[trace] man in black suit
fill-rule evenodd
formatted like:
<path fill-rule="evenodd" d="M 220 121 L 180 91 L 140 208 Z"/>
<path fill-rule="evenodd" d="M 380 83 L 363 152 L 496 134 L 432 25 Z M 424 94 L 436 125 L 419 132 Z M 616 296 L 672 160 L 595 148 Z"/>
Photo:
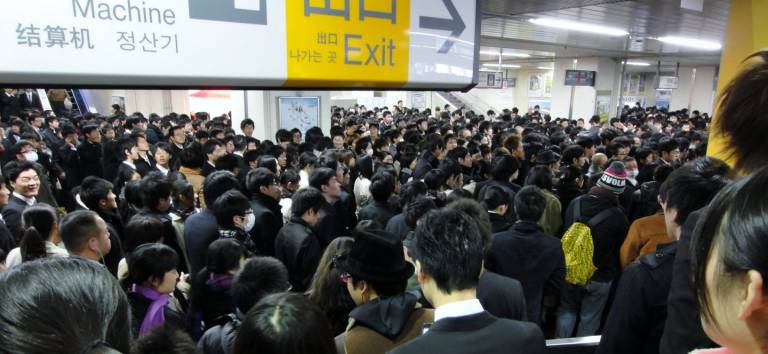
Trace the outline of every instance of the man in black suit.
<path fill-rule="evenodd" d="M 478 223 L 465 213 L 457 210 L 441 210 L 427 215 L 419 223 L 414 233 L 414 248 L 417 276 L 425 297 L 435 308 L 435 321 L 425 334 L 391 352 L 395 354 L 424 353 L 505 353 L 545 354 L 545 341 L 541 330 L 533 323 L 497 318 L 486 312 L 477 297 L 477 286 L 481 271 L 484 250 L 482 232 Z"/>
<path fill-rule="evenodd" d="M 515 197 L 514 207 L 519 220 L 508 230 L 494 235 L 491 247 L 487 253 L 485 261 L 486 268 L 505 276 L 519 280 L 522 284 L 525 293 L 528 320 L 538 324 L 542 323 L 542 301 L 545 294 L 557 295 L 564 284 L 565 274 L 565 260 L 560 240 L 545 233 L 537 223 L 543 213 L 546 206 L 546 200 L 544 195 L 538 187 L 532 186 L 525 186 Z"/>
<path fill-rule="evenodd" d="M 33 162 L 27 161 L 12 161 L 3 166 L 4 177 L 6 176 L 13 190 L 7 204 L 2 210 L 2 216 L 11 234 L 16 240 L 20 240 L 23 230 L 21 216 L 24 210 L 28 207 L 37 203 L 37 196 L 40 189 L 40 178 Z"/>
<path fill-rule="evenodd" d="M 81 129 L 84 139 L 84 140 L 77 149 L 80 156 L 81 165 L 80 170 L 82 176 L 91 176 L 104 177 L 102 166 L 102 160 L 103 152 L 101 142 L 101 133 L 96 125 L 87 125 Z"/>
<path fill-rule="evenodd" d="M 246 186 L 251 196 L 250 204 L 253 212 L 255 222 L 251 232 L 251 236 L 260 252 L 264 255 L 274 256 L 275 248 L 275 239 L 278 233 L 283 226 L 283 218 L 279 202 L 282 193 L 279 182 L 275 174 L 265 168 L 257 168 L 249 172 L 246 179 Z"/>
<path fill-rule="evenodd" d="M 218 224 L 215 216 L 213 212 L 210 208 L 215 200 L 225 192 L 231 189 L 235 189 L 239 188 L 239 183 L 233 174 L 228 171 L 217 171 L 206 177 L 203 187 L 203 194 L 208 206 L 200 212 L 188 217 L 184 223 L 184 242 L 191 267 L 190 274 L 196 274 L 205 266 L 206 260 L 206 252 L 210 244 L 219 238 Z"/>
<path fill-rule="evenodd" d="M 43 109 L 43 106 L 40 98 L 38 94 L 32 89 L 26 89 L 25 92 L 20 94 L 19 98 L 21 110 L 28 110 L 35 109 L 42 113 Z"/>
<path fill-rule="evenodd" d="M 203 165 L 203 175 L 207 176 L 217 170 L 215 164 L 218 159 L 222 156 L 226 155 L 226 148 L 222 142 L 216 139 L 209 139 L 203 146 L 203 150 L 206 155 L 206 161 Z"/>
<path fill-rule="evenodd" d="M 6 88 L 4 92 L 0 92 L 0 116 L 2 117 L 2 121 L 6 123 L 9 121 L 11 116 L 19 116 L 21 109 L 19 98 L 14 94 L 14 89 Z"/>
<path fill-rule="evenodd" d="M 149 143 L 145 132 L 134 130 L 130 137 L 136 142 L 138 153 L 138 157 L 134 162 L 136 171 L 143 177 L 144 177 L 154 170 L 155 164 L 154 158 L 151 156 Z"/>

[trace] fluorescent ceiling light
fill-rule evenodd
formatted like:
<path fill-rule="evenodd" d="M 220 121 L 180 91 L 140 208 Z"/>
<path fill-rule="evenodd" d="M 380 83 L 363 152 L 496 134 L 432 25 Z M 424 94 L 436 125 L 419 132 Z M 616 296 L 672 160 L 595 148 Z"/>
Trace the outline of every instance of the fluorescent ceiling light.
<path fill-rule="evenodd" d="M 542 70 L 552 70 L 555 68 L 551 67 L 537 67 L 537 69 Z"/>
<path fill-rule="evenodd" d="M 679 46 L 687 47 L 705 50 L 719 50 L 723 47 L 719 42 L 703 40 L 682 37 L 670 36 L 666 36 L 664 37 L 656 38 L 657 40 L 662 42 Z"/>
<path fill-rule="evenodd" d="M 626 64 L 628 66 L 641 66 L 646 67 L 651 65 L 650 63 L 640 62 L 627 61 Z M 624 62 L 621 63 L 624 64 Z"/>
<path fill-rule="evenodd" d="M 538 18 L 529 20 L 533 24 L 580 32 L 584 32 L 614 36 L 625 36 L 629 34 L 628 32 L 622 29 L 589 24 L 565 20 L 549 18 Z"/>
<path fill-rule="evenodd" d="M 529 58 L 531 55 L 523 53 L 504 53 L 506 52 L 502 53 L 502 56 L 507 57 Z M 499 55 L 499 51 L 480 51 L 480 54 L 491 55 L 497 56 Z"/>
<path fill-rule="evenodd" d="M 512 68 L 518 68 L 522 67 L 520 65 L 508 64 L 498 64 L 488 63 L 484 63 L 483 66 L 493 67 Z"/>

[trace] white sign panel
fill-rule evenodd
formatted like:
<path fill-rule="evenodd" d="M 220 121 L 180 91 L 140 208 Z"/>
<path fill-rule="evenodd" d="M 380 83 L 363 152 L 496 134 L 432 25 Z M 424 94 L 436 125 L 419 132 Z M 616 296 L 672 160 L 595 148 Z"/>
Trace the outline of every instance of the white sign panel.
<path fill-rule="evenodd" d="M 477 59 L 479 40 L 478 0 L 362 0 L 348 1 L 304 0 L 269 1 L 265 0 L 26 0 L 5 4 L 0 14 L 0 84 L 23 84 L 142 87 L 237 87 L 420 88 L 469 89 L 477 80 Z"/>
<path fill-rule="evenodd" d="M 659 79 L 659 85 L 658 89 L 677 89 L 678 87 L 678 77 L 674 76 L 660 76 Z"/>
<path fill-rule="evenodd" d="M 497 72 L 479 71 L 479 79 L 478 83 L 477 88 L 494 88 L 499 89 L 503 88 L 503 84 L 504 72 Z"/>

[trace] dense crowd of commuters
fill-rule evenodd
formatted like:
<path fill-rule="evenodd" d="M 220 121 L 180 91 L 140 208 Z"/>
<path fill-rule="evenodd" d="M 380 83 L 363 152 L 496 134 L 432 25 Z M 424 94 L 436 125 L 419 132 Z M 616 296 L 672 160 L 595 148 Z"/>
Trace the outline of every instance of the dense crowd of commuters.
<path fill-rule="evenodd" d="M 403 106 L 334 108 L 329 135 L 317 127 L 305 131 L 279 129 L 273 141 L 253 138 L 254 122 L 245 118 L 235 133 L 229 116 L 130 114 L 71 116 L 34 107 L 15 108 L 6 103 L 32 94 L 5 89 L 3 98 L 2 163 L 0 242 L 0 303 L 0 352 L 15 353 L 442 353 L 545 353 L 545 339 L 603 334 L 597 353 L 680 353 L 721 345 L 723 353 L 751 353 L 765 347 L 766 209 L 762 188 L 768 183 L 768 143 L 753 131 L 765 131 L 768 54 L 760 53 L 720 98 L 721 124 L 712 127 L 707 113 L 628 107 L 609 121 L 553 118 L 535 108 L 521 115 L 517 109 L 481 114 L 461 108 L 410 109 Z M 705 154 L 711 128 L 730 136 L 735 168 Z"/>

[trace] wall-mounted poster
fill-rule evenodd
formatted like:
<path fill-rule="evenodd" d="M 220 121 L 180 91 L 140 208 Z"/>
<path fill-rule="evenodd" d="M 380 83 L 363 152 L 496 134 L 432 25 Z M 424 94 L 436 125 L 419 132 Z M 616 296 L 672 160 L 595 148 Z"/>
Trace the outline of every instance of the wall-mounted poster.
<path fill-rule="evenodd" d="M 550 72 L 544 73 L 534 73 L 529 76 L 528 91 L 528 97 L 551 97 L 552 87 L 552 81 L 553 79 L 551 70 Z"/>
<path fill-rule="evenodd" d="M 290 130 L 297 127 L 303 134 L 309 129 L 315 126 L 320 126 L 320 97 L 278 97 L 278 112 L 280 123 L 280 128 Z"/>

